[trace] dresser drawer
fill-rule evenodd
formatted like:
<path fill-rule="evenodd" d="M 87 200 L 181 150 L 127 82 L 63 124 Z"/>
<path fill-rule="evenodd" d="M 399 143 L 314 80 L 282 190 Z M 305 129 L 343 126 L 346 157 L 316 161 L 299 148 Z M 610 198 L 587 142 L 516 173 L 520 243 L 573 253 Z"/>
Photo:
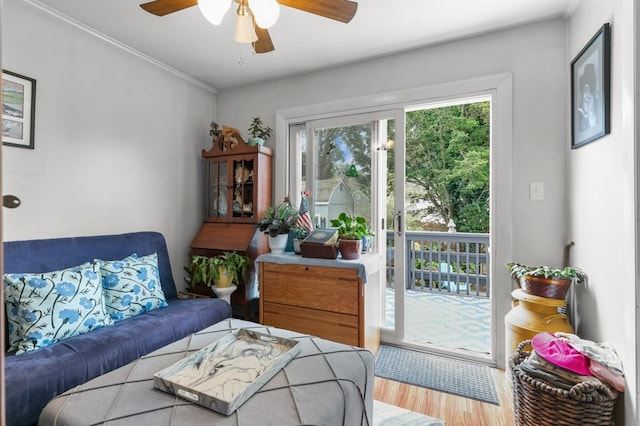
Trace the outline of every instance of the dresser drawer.
<path fill-rule="evenodd" d="M 296 275 L 323 277 L 329 280 L 335 280 L 358 281 L 358 270 L 353 268 L 339 268 L 309 265 L 297 265 L 270 263 L 261 263 L 262 267 L 265 273 L 283 274 L 287 276 Z"/>
<path fill-rule="evenodd" d="M 359 295 L 360 287 L 356 271 L 348 269 L 343 270 L 336 268 L 329 268 L 295 265 L 288 265 L 266 264 L 262 271 L 260 295 L 266 303 L 275 303 L 352 315 L 358 315 L 359 309 Z"/>
<path fill-rule="evenodd" d="M 273 326 L 311 335 L 345 344 L 356 346 L 362 345 L 359 341 L 358 317 L 354 316 L 334 313 L 311 309 L 305 309 L 291 306 L 268 303 L 264 303 L 263 320 L 264 324 Z"/>

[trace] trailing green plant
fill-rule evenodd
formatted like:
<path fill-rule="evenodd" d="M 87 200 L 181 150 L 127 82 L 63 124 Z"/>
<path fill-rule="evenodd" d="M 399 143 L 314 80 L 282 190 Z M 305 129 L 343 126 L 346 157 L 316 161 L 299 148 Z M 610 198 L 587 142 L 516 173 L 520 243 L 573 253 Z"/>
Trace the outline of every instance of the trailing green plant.
<path fill-rule="evenodd" d="M 580 282 L 584 281 L 586 275 L 580 268 L 574 267 L 554 268 L 546 266 L 530 266 L 518 263 L 507 263 L 506 266 L 512 277 L 518 279 L 522 278 L 527 275 L 548 278 L 561 278 L 573 280 Z"/>
<path fill-rule="evenodd" d="M 275 207 L 271 206 L 264 217 L 260 219 L 257 225 L 260 231 L 273 237 L 283 234 L 288 234 L 290 230 L 296 227 L 298 213 L 298 209 L 292 206 L 289 201 L 286 199 Z"/>
<path fill-rule="evenodd" d="M 234 251 L 230 252 L 226 251 L 221 254 L 213 257 L 207 256 L 196 255 L 192 257 L 191 262 L 187 270 L 191 274 L 192 280 L 192 284 L 202 283 L 210 287 L 220 278 L 220 268 L 225 269 L 232 277 L 232 282 L 238 283 L 239 279 L 245 280 L 248 267 L 251 263 L 251 259 Z"/>
<path fill-rule="evenodd" d="M 337 228 L 339 238 L 347 240 L 356 240 L 361 239 L 365 236 L 370 236 L 374 235 L 368 227 L 365 218 L 358 216 L 353 216 L 343 212 L 339 214 L 338 219 L 331 219 L 331 226 Z"/>
<path fill-rule="evenodd" d="M 265 140 L 271 137 L 273 130 L 269 127 L 264 125 L 260 117 L 253 118 L 248 130 L 253 138 L 260 138 Z"/>

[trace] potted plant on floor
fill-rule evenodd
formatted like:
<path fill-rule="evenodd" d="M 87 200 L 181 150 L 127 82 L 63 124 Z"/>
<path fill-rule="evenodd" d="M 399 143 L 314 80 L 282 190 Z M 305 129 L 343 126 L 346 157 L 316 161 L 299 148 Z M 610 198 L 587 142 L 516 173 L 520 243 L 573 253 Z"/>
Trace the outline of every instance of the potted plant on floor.
<path fill-rule="evenodd" d="M 579 268 L 574 267 L 554 268 L 547 266 L 530 266 L 518 263 L 508 263 L 506 266 L 509 271 L 511 276 L 518 281 L 522 290 L 526 293 L 538 296 L 564 300 L 572 282 L 580 283 L 586 279 L 586 274 Z"/>
<path fill-rule="evenodd" d="M 254 117 L 250 125 L 248 130 L 251 136 L 248 140 L 248 144 L 251 146 L 259 145 L 263 145 L 267 139 L 271 137 L 273 130 L 269 127 L 264 125 L 260 117 Z"/>
<path fill-rule="evenodd" d="M 339 240 L 338 242 L 340 251 L 343 259 L 350 260 L 358 259 L 362 250 L 363 237 L 373 235 L 367 226 L 366 221 L 363 217 L 350 215 L 342 211 L 336 219 L 331 219 L 331 226 L 337 228 Z"/>
<path fill-rule="evenodd" d="M 275 207 L 270 207 L 264 217 L 260 219 L 257 225 L 259 230 L 268 235 L 270 251 L 274 254 L 283 254 L 288 240 L 290 230 L 297 226 L 296 225 L 299 210 L 292 206 L 289 201 L 286 199 Z"/>
<path fill-rule="evenodd" d="M 245 280 L 247 269 L 251 262 L 251 259 L 234 251 L 230 252 L 225 251 L 221 254 L 213 257 L 196 255 L 192 257 L 188 270 L 191 275 L 193 284 L 198 283 L 202 283 L 210 287 L 215 283 L 215 286 L 221 288 L 228 287 L 234 282 L 238 283 L 240 279 Z"/>

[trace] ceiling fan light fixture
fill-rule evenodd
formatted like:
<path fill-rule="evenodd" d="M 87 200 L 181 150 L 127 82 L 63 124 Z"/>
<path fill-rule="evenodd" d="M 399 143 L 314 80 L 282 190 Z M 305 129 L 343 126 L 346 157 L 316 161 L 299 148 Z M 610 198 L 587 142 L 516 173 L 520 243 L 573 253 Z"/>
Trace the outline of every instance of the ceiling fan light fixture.
<path fill-rule="evenodd" d="M 220 25 L 221 22 L 224 16 L 229 9 L 233 0 L 198 0 L 197 4 L 201 12 L 208 21 L 215 25 Z"/>
<path fill-rule="evenodd" d="M 261 28 L 266 29 L 271 28 L 275 24 L 279 17 L 280 7 L 276 0 L 249 0 L 249 5 L 257 25 Z"/>
<path fill-rule="evenodd" d="M 253 25 L 253 20 L 250 14 L 244 15 L 240 13 L 240 7 L 238 13 L 236 20 L 236 24 L 234 36 L 234 40 L 238 42 L 245 43 L 252 43 L 258 40 L 258 38 Z"/>

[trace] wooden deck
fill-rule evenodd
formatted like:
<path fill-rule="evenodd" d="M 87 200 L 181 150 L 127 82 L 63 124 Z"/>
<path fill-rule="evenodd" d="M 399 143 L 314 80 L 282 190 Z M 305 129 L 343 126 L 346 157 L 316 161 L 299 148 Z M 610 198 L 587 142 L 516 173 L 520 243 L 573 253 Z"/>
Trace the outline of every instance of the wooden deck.
<path fill-rule="evenodd" d="M 451 294 L 443 294 L 413 290 L 405 290 L 405 342 L 421 345 L 425 343 L 486 354 L 490 352 L 491 333 L 490 300 L 486 298 L 481 298 Z M 393 328 L 394 322 L 394 296 L 392 288 L 387 288 L 385 304 L 385 328 Z"/>

